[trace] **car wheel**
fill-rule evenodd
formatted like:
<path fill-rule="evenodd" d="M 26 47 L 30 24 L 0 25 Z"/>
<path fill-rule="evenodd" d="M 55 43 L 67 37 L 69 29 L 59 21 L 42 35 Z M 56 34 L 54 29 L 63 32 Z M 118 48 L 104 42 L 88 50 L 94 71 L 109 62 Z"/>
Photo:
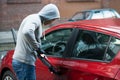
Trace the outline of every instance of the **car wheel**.
<path fill-rule="evenodd" d="M 15 76 L 14 75 L 11 71 L 6 71 L 3 75 L 2 80 L 16 80 Z"/>

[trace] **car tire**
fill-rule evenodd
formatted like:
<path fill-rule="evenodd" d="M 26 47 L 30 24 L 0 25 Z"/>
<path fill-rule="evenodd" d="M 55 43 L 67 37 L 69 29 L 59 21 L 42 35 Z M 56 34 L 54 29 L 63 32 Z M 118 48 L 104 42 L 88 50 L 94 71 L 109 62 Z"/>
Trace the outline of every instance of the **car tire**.
<path fill-rule="evenodd" d="M 11 71 L 6 71 L 3 75 L 2 80 L 17 80 L 14 75 Z"/>

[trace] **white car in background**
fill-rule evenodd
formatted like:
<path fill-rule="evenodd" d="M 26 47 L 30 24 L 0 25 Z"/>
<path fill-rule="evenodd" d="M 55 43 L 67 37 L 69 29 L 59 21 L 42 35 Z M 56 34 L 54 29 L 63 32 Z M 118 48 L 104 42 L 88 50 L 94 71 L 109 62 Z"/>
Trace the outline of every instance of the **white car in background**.
<path fill-rule="evenodd" d="M 116 10 L 112 9 L 95 9 L 91 10 L 87 10 L 79 12 L 77 12 L 67 21 L 74 21 L 85 20 L 96 19 L 109 18 L 120 18 L 120 16 L 118 12 Z"/>

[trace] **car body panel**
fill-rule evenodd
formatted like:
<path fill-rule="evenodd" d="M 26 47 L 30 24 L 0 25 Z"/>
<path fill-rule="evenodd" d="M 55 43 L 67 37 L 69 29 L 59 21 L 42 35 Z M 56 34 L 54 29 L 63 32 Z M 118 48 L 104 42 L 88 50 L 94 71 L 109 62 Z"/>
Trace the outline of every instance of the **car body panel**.
<path fill-rule="evenodd" d="M 93 21 L 89 20 L 83 21 L 83 24 L 81 21 L 80 23 L 78 22 L 80 24 L 82 24 L 77 26 L 80 27 L 84 29 L 88 29 L 92 31 L 92 30 L 96 30 L 94 31 L 98 32 L 96 31 L 100 32 L 111 35 L 118 37 L 120 37 L 119 35 L 120 33 L 119 25 L 120 25 L 119 20 L 119 18 L 117 22 L 116 19 L 110 19 L 109 21 L 105 21 L 109 19 L 107 19 L 102 19 L 103 21 L 102 23 L 101 20 L 96 20 L 98 21 L 94 20 L 91 20 Z M 77 21 L 76 23 L 74 24 L 77 24 Z M 90 21 L 90 22 L 89 23 L 89 21 Z M 103 22 L 104 22 L 104 23 L 103 24 Z M 86 24 L 85 25 L 85 23 L 86 23 Z M 95 26 L 92 26 L 93 25 Z M 90 26 L 91 26 L 91 27 L 90 28 Z M 115 36 L 115 34 L 116 34 L 116 35 Z"/>
<path fill-rule="evenodd" d="M 96 19 L 92 20 L 86 20 L 74 22 L 62 24 L 55 26 L 51 29 L 49 29 L 46 31 L 44 32 L 47 33 L 51 31 L 56 29 L 69 28 L 81 28 L 82 29 L 94 31 L 107 34 L 112 35 L 119 38 L 120 36 L 120 27 L 119 29 L 120 25 L 120 21 L 119 23 L 120 19 Z M 43 34 L 44 36 L 44 33 Z"/>
<path fill-rule="evenodd" d="M 43 79 L 48 80 L 59 80 L 59 77 L 54 74 L 48 70 L 50 69 L 46 68 L 48 67 L 46 66 L 38 59 L 36 62 L 36 66 L 37 72 L 36 70 L 36 75 L 40 77 L 37 77 L 37 80 L 45 80 Z M 62 60 L 63 62 L 62 58 L 57 58 L 49 56 L 47 56 L 47 57 L 51 64 L 57 68 L 58 69 L 61 65 L 62 67 Z M 44 73 L 45 73 L 45 74 L 44 75 Z M 42 76 L 41 77 L 41 75 L 42 75 Z"/>
<path fill-rule="evenodd" d="M 115 78 L 117 80 L 119 80 L 120 79 L 120 69 Z"/>
<path fill-rule="evenodd" d="M 4 57 L 6 58 L 3 58 L 2 63 L 0 67 L 0 76 L 2 76 L 5 71 L 10 70 L 12 73 L 13 71 L 13 75 L 14 73 L 12 66 L 12 56 L 14 52 L 14 50 L 11 50 L 6 53 L 9 54 Z M 0 79 L 1 79 L 1 78 L 0 77 Z"/>
<path fill-rule="evenodd" d="M 96 79 L 100 80 L 104 80 L 102 79 L 109 80 L 113 80 L 113 79 L 120 67 L 120 65 L 112 64 L 113 63 L 100 62 L 94 61 L 80 60 L 70 59 L 66 59 L 68 60 L 64 60 L 63 63 L 63 67 L 67 69 L 66 70 L 68 69 L 69 76 L 67 77 L 69 78 L 70 75 L 71 76 L 70 79 L 67 80 L 75 80 L 73 79 L 80 80 L 78 79 L 89 80 L 87 79 L 92 80 Z M 78 74 L 79 73 L 81 74 Z"/>
<path fill-rule="evenodd" d="M 50 72 L 48 68 L 38 59 L 37 58 L 36 65 L 36 70 L 37 80 L 115 80 L 115 79 L 119 80 L 120 78 L 120 50 L 117 54 L 111 61 L 104 61 L 98 60 L 74 58 L 65 56 L 72 53 L 71 52 L 71 51 L 73 47 L 75 41 L 73 40 L 77 38 L 77 35 L 79 31 L 78 29 L 87 30 L 102 33 L 110 35 L 116 37 L 120 39 L 120 19 L 103 19 L 97 20 L 93 19 L 95 20 L 89 20 L 74 22 L 62 24 L 52 27 L 44 32 L 43 35 L 43 37 L 46 37 L 45 34 L 48 34 L 52 32 L 57 31 L 64 29 L 74 29 L 72 32 L 67 44 L 69 44 L 70 45 L 66 46 L 67 48 L 64 53 L 67 54 L 64 56 L 61 57 L 57 56 L 47 55 L 47 58 L 52 65 L 56 67 L 56 69 L 60 71 L 60 74 L 57 75 Z M 10 50 L 6 56 L 2 61 L 2 66 L 1 64 L 0 71 L 1 75 L 2 75 L 1 71 L 5 69 L 8 69 L 13 72 L 12 65 L 12 56 L 14 52 L 14 50 Z"/>

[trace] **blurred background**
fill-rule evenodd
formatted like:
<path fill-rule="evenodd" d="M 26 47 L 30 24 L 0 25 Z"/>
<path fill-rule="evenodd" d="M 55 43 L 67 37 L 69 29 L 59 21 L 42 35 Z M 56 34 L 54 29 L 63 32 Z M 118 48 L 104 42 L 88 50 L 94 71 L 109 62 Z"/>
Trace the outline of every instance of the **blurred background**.
<path fill-rule="evenodd" d="M 49 3 L 53 3 L 57 5 L 59 7 L 61 15 L 61 18 L 62 20 L 70 18 L 74 13 L 85 10 L 94 9 L 108 8 L 112 8 L 116 10 L 119 14 L 120 12 L 120 4 L 119 6 L 120 0 L 0 0 L 0 31 L 7 31 L 11 29 L 13 26 L 16 29 L 18 29 L 20 24 L 24 17 L 25 17 L 30 14 L 39 12 L 41 8 L 45 5 Z"/>
<path fill-rule="evenodd" d="M 43 6 L 49 3 L 53 3 L 56 4 L 59 8 L 61 16 L 61 18 L 58 22 L 57 20 L 56 23 L 61 23 L 67 20 L 73 16 L 76 12 L 79 12 L 84 10 L 97 9 L 110 8 L 115 9 L 119 14 L 120 12 L 120 0 L 0 0 L 0 51 L 5 50 L 8 50 L 14 48 L 14 44 L 13 46 L 14 41 L 13 37 L 14 37 L 11 31 L 12 27 L 13 28 L 16 30 L 13 32 L 17 31 L 21 22 L 27 15 L 39 12 Z M 49 27 L 44 27 L 43 26 L 44 30 L 47 28 Z M 6 48 L 7 46 L 7 49 Z"/>

